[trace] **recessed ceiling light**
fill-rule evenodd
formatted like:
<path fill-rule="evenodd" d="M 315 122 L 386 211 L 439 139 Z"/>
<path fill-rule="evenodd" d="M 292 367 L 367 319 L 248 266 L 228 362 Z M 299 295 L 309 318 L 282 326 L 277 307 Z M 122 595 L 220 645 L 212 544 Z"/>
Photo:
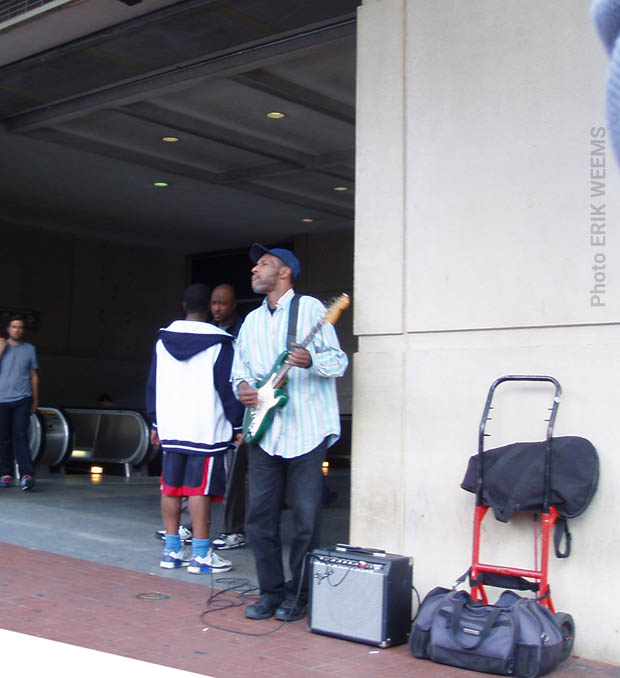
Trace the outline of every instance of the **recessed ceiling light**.
<path fill-rule="evenodd" d="M 163 187 L 168 187 L 169 184 L 166 182 L 161 181 L 157 181 L 152 184 L 156 187 L 162 188 Z"/>
<path fill-rule="evenodd" d="M 277 111 L 273 111 L 268 113 L 265 116 L 271 119 L 282 119 L 286 117 L 286 114 Z"/>
<path fill-rule="evenodd" d="M 333 187 L 333 190 L 339 192 L 345 192 L 349 190 L 349 188 L 345 186 L 337 186 Z"/>
<path fill-rule="evenodd" d="M 174 143 L 179 141 L 181 140 L 177 137 L 173 136 L 165 136 L 161 138 L 162 141 L 168 143 Z"/>
<path fill-rule="evenodd" d="M 304 223 L 312 223 L 314 222 L 314 218 L 306 217 L 304 218 L 303 218 L 300 220 Z"/>

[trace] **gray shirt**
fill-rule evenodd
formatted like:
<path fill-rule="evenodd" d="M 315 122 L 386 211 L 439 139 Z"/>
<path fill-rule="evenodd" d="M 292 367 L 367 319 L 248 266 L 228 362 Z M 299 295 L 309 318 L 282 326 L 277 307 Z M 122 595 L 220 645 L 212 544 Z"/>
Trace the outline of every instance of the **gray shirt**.
<path fill-rule="evenodd" d="M 0 403 L 14 402 L 32 396 L 31 369 L 38 369 L 35 347 L 30 343 L 22 342 L 16 347 L 7 342 L 5 349 L 0 359 Z"/>

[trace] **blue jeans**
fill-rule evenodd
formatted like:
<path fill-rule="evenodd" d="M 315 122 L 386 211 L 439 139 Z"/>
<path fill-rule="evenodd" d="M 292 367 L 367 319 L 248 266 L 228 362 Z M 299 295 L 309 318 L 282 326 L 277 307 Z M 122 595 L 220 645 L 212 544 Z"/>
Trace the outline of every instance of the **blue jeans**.
<path fill-rule="evenodd" d="M 28 437 L 29 423 L 32 404 L 32 398 L 28 397 L 14 402 L 0 403 L 0 476 L 6 475 L 13 476 L 15 458 L 19 466 L 20 475 L 33 474 L 33 467 Z"/>
<path fill-rule="evenodd" d="M 302 456 L 288 459 L 268 454 L 258 446 L 248 445 L 250 504 L 246 522 L 247 532 L 254 555 L 261 594 L 266 594 L 276 601 L 295 594 L 300 583 L 303 561 L 306 554 L 318 546 L 323 479 L 321 466 L 326 454 L 326 440 L 318 446 Z M 293 579 L 285 587 L 280 529 L 280 520 L 285 494 L 288 487 L 288 501 L 292 509 L 294 534 L 290 552 L 290 567 Z M 301 602 L 307 602 L 309 576 L 306 570 L 301 589 Z"/>

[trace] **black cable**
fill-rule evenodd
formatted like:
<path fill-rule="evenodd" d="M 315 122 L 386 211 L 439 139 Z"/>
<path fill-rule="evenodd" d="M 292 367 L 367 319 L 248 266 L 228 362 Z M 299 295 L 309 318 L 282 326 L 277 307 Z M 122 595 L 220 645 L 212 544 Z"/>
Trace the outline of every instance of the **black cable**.
<path fill-rule="evenodd" d="M 301 572 L 297 589 L 295 597 L 293 603 L 290 607 L 287 617 L 284 621 L 288 621 L 291 613 L 297 606 L 301 594 L 301 590 L 304 580 L 305 575 L 307 558 L 311 555 L 310 551 L 303 555 Z"/>
<path fill-rule="evenodd" d="M 347 568 L 344 574 L 341 578 L 337 583 L 332 582 L 331 578 L 334 574 L 334 570 L 330 569 L 326 563 L 325 568 L 325 572 L 326 573 L 322 574 L 318 572 L 313 576 L 318 580 L 319 585 L 322 581 L 326 581 L 330 586 L 334 588 L 340 586 L 351 572 L 351 568 Z"/>
<path fill-rule="evenodd" d="M 411 623 L 414 624 L 416 620 L 420 610 L 421 604 L 421 599 L 419 593 L 413 584 L 412 585 L 412 589 L 415 594 L 417 600 L 417 604 L 415 614 L 412 619 Z"/>
<path fill-rule="evenodd" d="M 247 578 L 224 577 L 215 579 L 215 583 L 228 583 L 229 586 L 214 593 L 207 600 L 207 606 L 211 605 L 225 594 L 231 591 L 237 591 L 238 597 L 234 599 L 223 599 L 226 604 L 213 607 L 202 612 L 200 618 L 202 623 L 208 624 L 212 627 L 222 631 L 239 635 L 255 637 L 259 637 L 269 635 L 276 632 L 284 625 L 285 621 L 280 622 L 277 627 L 269 631 L 258 633 L 253 633 L 224 627 L 206 620 L 206 615 L 215 612 L 217 612 L 241 606 L 248 602 L 244 599 L 251 595 L 252 592 L 258 590 L 258 586 L 252 586 Z"/>
<path fill-rule="evenodd" d="M 216 612 L 234 608 L 246 604 L 247 600 L 243 599 L 250 596 L 252 592 L 258 590 L 258 586 L 251 586 L 249 580 L 243 578 L 226 577 L 213 580 L 216 583 L 226 583 L 231 584 L 226 588 L 222 589 L 210 596 L 207 600 L 206 605 L 208 606 L 212 604 L 221 596 L 230 591 L 236 591 L 239 596 L 235 599 L 224 599 L 227 604 L 206 610 L 201 613 L 200 618 L 202 622 L 222 631 L 239 635 L 254 637 L 260 637 L 270 635 L 281 629 L 283 625 L 287 623 L 288 619 L 284 619 L 274 628 L 269 631 L 258 633 L 254 633 L 223 627 L 211 622 L 206 622 L 206 615 Z M 307 559 L 312 554 L 308 552 L 303 556 L 301 574 L 294 601 L 289 610 L 289 615 L 296 607 L 300 598 L 302 585 L 304 580 Z M 255 594 L 253 597 L 259 598 Z"/>

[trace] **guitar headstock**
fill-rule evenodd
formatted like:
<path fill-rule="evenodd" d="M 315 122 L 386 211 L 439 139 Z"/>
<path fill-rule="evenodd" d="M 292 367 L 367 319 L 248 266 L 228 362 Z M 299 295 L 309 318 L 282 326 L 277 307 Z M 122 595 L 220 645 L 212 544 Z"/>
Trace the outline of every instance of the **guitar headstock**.
<path fill-rule="evenodd" d="M 350 304 L 350 297 L 345 292 L 337 297 L 331 302 L 323 319 L 327 323 L 334 324 L 338 321 L 342 311 L 346 309 Z"/>

